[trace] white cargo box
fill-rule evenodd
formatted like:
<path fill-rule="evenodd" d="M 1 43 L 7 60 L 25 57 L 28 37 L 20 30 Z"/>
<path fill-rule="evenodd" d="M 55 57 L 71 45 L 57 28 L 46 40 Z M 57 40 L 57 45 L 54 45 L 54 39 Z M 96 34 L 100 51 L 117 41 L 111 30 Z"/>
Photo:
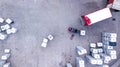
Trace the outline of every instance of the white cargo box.
<path fill-rule="evenodd" d="M 90 48 L 90 51 L 93 53 L 99 53 L 98 50 L 99 49 L 94 48 Z"/>
<path fill-rule="evenodd" d="M 12 34 L 11 29 L 7 29 L 6 32 L 6 34 L 11 34 L 11 32 Z"/>
<path fill-rule="evenodd" d="M 87 50 L 80 46 L 77 46 L 76 48 L 78 55 L 82 55 L 87 53 Z"/>
<path fill-rule="evenodd" d="M 85 67 L 85 64 L 83 59 L 79 57 L 76 57 L 76 66 L 79 67 Z"/>
<path fill-rule="evenodd" d="M 0 23 L 3 23 L 4 21 L 4 19 L 2 18 L 0 18 Z"/>
<path fill-rule="evenodd" d="M 97 43 L 97 47 L 102 47 L 103 45 L 103 43 L 99 42 Z"/>
<path fill-rule="evenodd" d="M 10 29 L 10 25 L 6 24 L 5 26 L 4 24 L 5 30 Z"/>
<path fill-rule="evenodd" d="M 97 60 L 91 56 L 90 55 L 86 55 L 86 58 L 88 62 L 94 65 L 97 64 Z"/>
<path fill-rule="evenodd" d="M 117 42 L 117 38 L 112 38 L 114 37 L 108 39 L 110 40 L 108 41 L 113 42 Z"/>
<path fill-rule="evenodd" d="M 5 40 L 7 37 L 7 35 L 2 33 L 0 33 L 0 40 Z"/>
<path fill-rule="evenodd" d="M 96 48 L 96 44 L 94 43 L 90 43 L 90 47 L 95 48 Z"/>
<path fill-rule="evenodd" d="M 10 54 L 4 54 L 1 58 L 1 60 L 6 60 L 10 58 Z"/>
<path fill-rule="evenodd" d="M 72 67 L 72 64 L 70 63 L 66 63 L 66 67 Z"/>
<path fill-rule="evenodd" d="M 116 55 L 117 54 L 116 50 L 114 50 L 110 49 L 112 50 L 107 50 L 107 53 L 110 55 Z"/>
<path fill-rule="evenodd" d="M 80 34 L 81 36 L 85 36 L 86 32 L 85 30 L 80 30 Z"/>
<path fill-rule="evenodd" d="M 53 40 L 54 37 L 50 34 L 49 36 L 48 34 L 48 39 L 51 40 Z"/>
<path fill-rule="evenodd" d="M 12 26 L 11 31 L 13 34 L 17 32 L 17 28 L 13 27 Z"/>
<path fill-rule="evenodd" d="M 10 53 L 11 50 L 9 49 L 4 49 L 4 53 Z"/>
<path fill-rule="evenodd" d="M 1 26 L 1 31 L 5 31 L 6 29 L 4 25 Z"/>
<path fill-rule="evenodd" d="M 117 34 L 115 33 L 109 33 L 108 37 L 113 38 L 117 38 Z"/>
<path fill-rule="evenodd" d="M 113 49 L 113 46 L 105 45 L 104 46 L 104 50 L 107 51 L 107 49 Z"/>
<path fill-rule="evenodd" d="M 92 53 L 92 56 L 97 59 L 100 59 L 100 55 L 95 53 Z"/>
<path fill-rule="evenodd" d="M 97 65 L 103 65 L 103 60 L 101 59 L 97 59 Z"/>
<path fill-rule="evenodd" d="M 5 64 L 4 63 L 3 67 L 10 67 L 10 62 L 9 62 Z"/>
<path fill-rule="evenodd" d="M 8 17 L 5 21 L 6 23 L 11 24 L 13 21 L 9 18 Z"/>

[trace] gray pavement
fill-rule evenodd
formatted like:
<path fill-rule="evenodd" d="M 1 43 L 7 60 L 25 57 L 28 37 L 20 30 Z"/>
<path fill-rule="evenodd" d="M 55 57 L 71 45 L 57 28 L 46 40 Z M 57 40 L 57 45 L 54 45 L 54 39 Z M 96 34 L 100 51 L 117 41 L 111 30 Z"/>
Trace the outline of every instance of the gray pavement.
<path fill-rule="evenodd" d="M 70 62 L 74 65 L 72 66 L 75 67 L 75 57 L 77 57 L 75 50 L 75 48 L 77 45 L 81 45 L 82 46 L 88 50 L 89 49 L 88 44 L 89 46 L 89 42 L 100 42 L 101 40 L 101 33 L 102 31 L 113 32 L 117 32 L 119 37 L 120 34 L 119 29 L 120 21 L 119 16 L 120 18 L 120 13 L 117 13 L 113 12 L 113 18 L 116 18 L 116 21 L 112 21 L 112 18 L 108 19 L 87 27 L 82 26 L 80 23 L 79 17 L 81 16 L 105 7 L 107 1 L 103 0 L 56 0 L 1 0 L 0 3 L 0 17 L 7 18 L 12 18 L 15 22 L 14 27 L 18 28 L 18 33 L 11 35 L 10 35 L 8 39 L 4 41 L 0 41 L 0 55 L 2 55 L 2 50 L 5 48 L 11 48 L 12 52 L 11 61 L 12 67 L 64 67 L 66 62 Z M 70 39 L 71 33 L 67 32 L 67 28 L 70 26 L 79 29 L 85 29 L 87 34 L 86 35 L 85 37 L 82 37 L 76 34 L 72 41 Z M 48 34 L 52 34 L 54 36 L 54 40 L 49 42 L 48 46 L 47 48 L 43 48 L 39 45 L 43 42 L 42 41 L 43 38 L 48 36 Z M 120 39 L 118 36 L 118 46 L 114 48 L 118 51 L 120 51 L 119 46 Z M 86 67 L 99 67 L 97 66 L 93 66 L 86 62 Z"/>

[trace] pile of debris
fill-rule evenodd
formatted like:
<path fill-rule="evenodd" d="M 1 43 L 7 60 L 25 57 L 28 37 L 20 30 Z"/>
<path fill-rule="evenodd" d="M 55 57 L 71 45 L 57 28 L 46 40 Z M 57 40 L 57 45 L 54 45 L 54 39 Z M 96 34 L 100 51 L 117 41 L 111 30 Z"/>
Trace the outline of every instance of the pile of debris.
<path fill-rule="evenodd" d="M 11 66 L 10 63 L 9 59 L 11 55 L 10 53 L 10 49 L 5 49 L 4 52 L 5 54 L 1 56 L 0 63 L 0 67 L 10 67 Z"/>
<path fill-rule="evenodd" d="M 17 32 L 17 29 L 16 28 L 11 26 L 14 22 L 14 21 L 9 18 L 8 17 L 5 21 L 3 18 L 0 18 L 0 40 L 4 40 L 9 36 L 7 35 L 13 34 Z"/>

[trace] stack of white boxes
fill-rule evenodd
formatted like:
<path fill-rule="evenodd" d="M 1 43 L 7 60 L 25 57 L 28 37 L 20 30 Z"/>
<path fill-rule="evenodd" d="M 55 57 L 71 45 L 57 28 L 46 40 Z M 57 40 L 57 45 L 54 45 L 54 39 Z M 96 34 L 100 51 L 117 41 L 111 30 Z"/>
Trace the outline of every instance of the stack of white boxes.
<path fill-rule="evenodd" d="M 50 33 L 47 38 L 43 38 L 43 40 L 41 46 L 42 47 L 46 48 L 48 43 L 48 41 L 54 40 L 52 39 L 54 38 Z"/>
<path fill-rule="evenodd" d="M 96 43 L 98 44 L 94 43 L 90 43 L 90 55 L 87 55 L 86 57 L 91 64 L 98 65 L 102 65 L 103 63 L 103 62 L 100 56 L 100 53 L 103 53 L 103 48 L 102 50 L 103 44 L 100 42 Z"/>
<path fill-rule="evenodd" d="M 117 59 L 117 55 L 116 50 L 113 49 L 114 46 L 116 46 L 117 38 L 117 34 L 115 33 L 111 33 L 103 32 L 102 35 L 102 41 L 104 45 L 103 49 L 104 47 L 104 52 L 105 54 L 110 56 L 112 60 L 113 59 Z"/>
<path fill-rule="evenodd" d="M 1 23 L 0 30 L 0 40 L 4 40 L 9 36 L 7 35 L 13 34 L 17 32 L 17 29 L 16 28 L 11 26 L 11 25 L 14 21 L 9 18 L 8 17 L 5 21 L 3 18 L 0 18 L 0 25 Z"/>
<path fill-rule="evenodd" d="M 2 55 L 0 62 L 0 67 L 10 67 L 10 62 L 8 62 L 11 55 L 10 53 L 10 49 L 5 49 L 4 52 L 6 54 Z"/>
<path fill-rule="evenodd" d="M 85 64 L 83 59 L 79 57 L 76 57 L 76 67 L 85 67 Z"/>

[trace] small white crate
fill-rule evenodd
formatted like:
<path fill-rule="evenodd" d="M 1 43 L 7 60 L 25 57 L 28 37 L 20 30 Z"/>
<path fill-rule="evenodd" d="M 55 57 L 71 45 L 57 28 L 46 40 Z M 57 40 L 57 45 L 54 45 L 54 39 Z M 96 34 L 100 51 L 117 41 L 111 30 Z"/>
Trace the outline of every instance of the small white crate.
<path fill-rule="evenodd" d="M 100 55 L 95 53 L 92 53 L 92 56 L 97 59 L 100 59 Z"/>
<path fill-rule="evenodd" d="M 10 25 L 6 24 L 5 26 L 4 24 L 5 30 L 10 29 Z"/>
<path fill-rule="evenodd" d="M 0 18 L 0 23 L 3 23 L 4 21 L 4 19 L 2 18 Z"/>
<path fill-rule="evenodd" d="M 5 31 L 6 29 L 4 25 L 2 26 L 1 27 L 1 31 Z"/>
<path fill-rule="evenodd" d="M 12 34 L 12 33 L 11 29 L 7 29 L 6 32 L 8 34 Z"/>
<path fill-rule="evenodd" d="M 0 40 L 5 40 L 7 37 L 7 35 L 0 33 Z"/>
<path fill-rule="evenodd" d="M 96 44 L 94 43 L 90 43 L 90 47 L 95 48 L 96 48 Z"/>
<path fill-rule="evenodd" d="M 97 47 L 102 47 L 103 45 L 103 43 L 99 42 L 97 43 Z"/>
<path fill-rule="evenodd" d="M 117 42 L 117 38 L 109 38 L 109 41 L 112 42 Z"/>
<path fill-rule="evenodd" d="M 116 55 L 117 54 L 116 50 L 114 50 L 110 49 L 112 50 L 107 50 L 107 53 L 110 55 Z"/>
<path fill-rule="evenodd" d="M 50 34 L 49 36 L 48 34 L 48 39 L 51 40 L 53 40 L 53 36 Z"/>
<path fill-rule="evenodd" d="M 86 32 L 85 30 L 80 30 L 80 34 L 81 36 L 85 36 Z"/>
<path fill-rule="evenodd" d="M 94 48 L 90 48 L 90 51 L 93 53 L 99 53 L 98 50 L 99 49 Z"/>
<path fill-rule="evenodd" d="M 117 34 L 115 33 L 109 33 L 108 37 L 109 37 L 112 38 L 110 37 L 116 38 L 117 36 Z"/>
<path fill-rule="evenodd" d="M 11 24 L 13 21 L 9 18 L 8 17 L 5 21 L 6 23 Z"/>
<path fill-rule="evenodd" d="M 105 45 L 104 46 L 105 49 L 104 50 L 107 51 L 106 49 L 113 49 L 113 46 Z"/>

